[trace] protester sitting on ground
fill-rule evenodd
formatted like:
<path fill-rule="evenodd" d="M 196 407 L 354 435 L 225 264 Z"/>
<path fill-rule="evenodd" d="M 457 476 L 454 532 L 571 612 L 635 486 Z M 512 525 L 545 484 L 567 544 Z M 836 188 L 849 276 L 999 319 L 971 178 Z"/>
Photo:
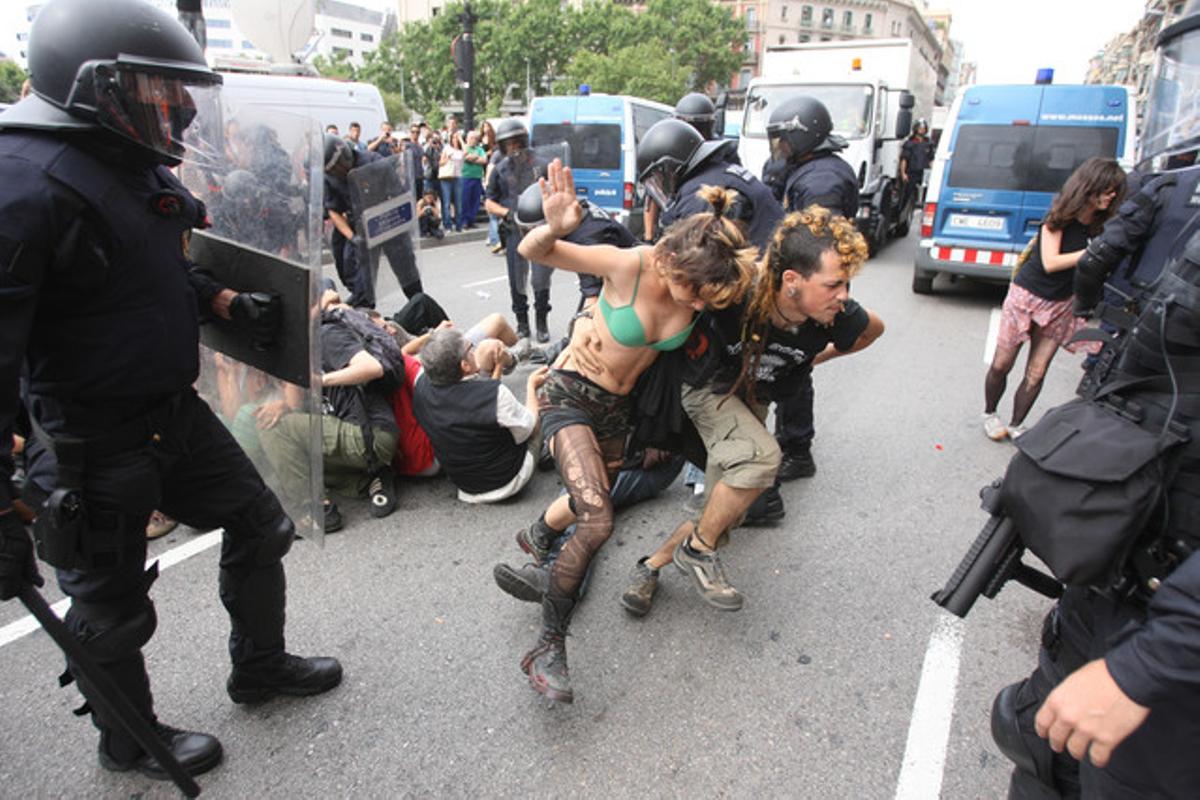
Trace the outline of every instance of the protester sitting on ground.
<path fill-rule="evenodd" d="M 555 160 L 543 185 L 543 211 L 547 223 L 524 236 L 519 247 L 521 257 L 561 269 L 598 275 L 605 281 L 593 320 L 602 344 L 599 371 L 572 358 L 573 344 L 556 361 L 539 395 L 542 424 L 570 500 L 556 503 L 536 523 L 518 534 L 518 544 L 540 563 L 544 563 L 554 542 L 572 521 L 578 526 L 555 562 L 543 604 L 543 628 L 536 645 L 521 661 L 534 689 L 552 699 L 570 703 L 574 699 L 566 664 L 565 637 L 579 586 L 595 553 L 611 535 L 613 518 L 609 488 L 622 463 L 625 442 L 630 430 L 630 390 L 660 352 L 674 350 L 686 343 L 700 310 L 723 307 L 740 299 L 749 285 L 754 255 L 737 224 L 722 215 L 733 195 L 717 189 L 706 192 L 714 213 L 693 215 L 671 227 L 655 247 L 622 249 L 606 245 L 584 246 L 562 241 L 583 219 L 571 171 Z"/>
<path fill-rule="evenodd" d="M 1074 352 L 1087 349 L 1095 343 L 1068 345 L 1069 340 L 1084 323 L 1073 312 L 1075 266 L 1085 251 L 1090 237 L 1096 235 L 1118 207 L 1127 181 L 1124 172 L 1114 159 L 1094 158 L 1086 160 L 1067 180 L 1044 219 L 1031 252 L 1014 276 L 1004 300 L 994 356 L 985 376 L 985 405 L 982 417 L 985 434 L 995 442 L 1024 433 L 1024 422 L 1041 389 L 1046 371 L 1060 346 Z M 1009 426 L 1004 425 L 997 414 L 997 407 L 1024 342 L 1032 341 L 1023 378 L 1015 394 Z"/>
<path fill-rule="evenodd" d="M 428 435 L 439 463 L 458 490 L 459 500 L 469 503 L 488 503 L 506 499 L 520 492 L 530 480 L 535 468 L 535 459 L 528 445 L 538 423 L 537 390 L 545 379 L 547 369 L 543 367 L 531 373 L 527 380 L 524 405 L 495 377 L 477 377 L 481 370 L 475 354 L 476 345 L 469 336 L 451 326 L 432 332 L 420 350 L 420 359 L 424 370 L 416 379 L 413 390 L 413 412 Z"/>

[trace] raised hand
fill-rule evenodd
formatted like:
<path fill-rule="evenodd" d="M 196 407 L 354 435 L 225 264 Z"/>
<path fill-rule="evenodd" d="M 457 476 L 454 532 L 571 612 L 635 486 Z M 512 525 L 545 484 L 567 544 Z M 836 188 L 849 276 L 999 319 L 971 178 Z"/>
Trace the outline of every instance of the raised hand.
<path fill-rule="evenodd" d="M 547 178 L 538 180 L 542 193 L 543 212 L 546 224 L 557 237 L 565 236 L 575 230 L 583 219 L 583 210 L 577 198 L 573 175 L 569 167 L 564 167 L 558 158 L 549 165 Z"/>

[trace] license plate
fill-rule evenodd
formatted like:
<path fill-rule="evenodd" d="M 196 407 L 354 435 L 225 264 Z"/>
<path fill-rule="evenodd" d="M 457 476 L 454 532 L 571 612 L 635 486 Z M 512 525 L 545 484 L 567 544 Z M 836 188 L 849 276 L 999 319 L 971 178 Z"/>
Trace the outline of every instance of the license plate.
<path fill-rule="evenodd" d="M 1000 232 L 1005 229 L 1005 221 L 1004 217 L 982 216 L 963 214 L 949 214 L 948 224 L 953 227 Z"/>

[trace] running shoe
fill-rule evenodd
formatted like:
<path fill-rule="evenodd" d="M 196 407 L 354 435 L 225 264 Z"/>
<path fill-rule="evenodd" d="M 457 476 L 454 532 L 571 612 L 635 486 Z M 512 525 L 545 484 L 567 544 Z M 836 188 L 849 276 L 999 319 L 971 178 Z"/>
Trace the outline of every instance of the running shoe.
<path fill-rule="evenodd" d="M 741 610 L 744 603 L 744 596 L 729 583 L 718 555 L 716 551 L 706 553 L 694 550 L 688 544 L 689 539 L 685 539 L 676 548 L 673 555 L 673 563 L 683 572 L 693 579 L 698 593 L 705 602 L 720 610 L 733 611 Z"/>
<path fill-rule="evenodd" d="M 994 441 L 1002 441 L 1008 436 L 1009 432 L 996 413 L 985 413 L 982 416 L 983 429 L 988 438 Z"/>

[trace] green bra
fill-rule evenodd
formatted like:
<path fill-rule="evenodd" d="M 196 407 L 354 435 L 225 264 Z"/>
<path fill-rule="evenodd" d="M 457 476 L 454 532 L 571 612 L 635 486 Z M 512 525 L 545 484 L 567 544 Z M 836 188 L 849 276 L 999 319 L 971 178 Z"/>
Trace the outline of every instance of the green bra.
<path fill-rule="evenodd" d="M 680 348 L 687 340 L 695 324 L 698 315 L 694 315 L 688 326 L 675 335 L 655 343 L 647 343 L 644 328 L 633 307 L 637 294 L 643 267 L 642 253 L 639 251 L 639 269 L 630 301 L 625 305 L 615 308 L 610 305 L 601 290 L 598 303 L 602 315 L 614 339 L 619 343 L 627 347 L 635 347 L 648 346 L 652 349 L 660 351 L 668 351 Z"/>

